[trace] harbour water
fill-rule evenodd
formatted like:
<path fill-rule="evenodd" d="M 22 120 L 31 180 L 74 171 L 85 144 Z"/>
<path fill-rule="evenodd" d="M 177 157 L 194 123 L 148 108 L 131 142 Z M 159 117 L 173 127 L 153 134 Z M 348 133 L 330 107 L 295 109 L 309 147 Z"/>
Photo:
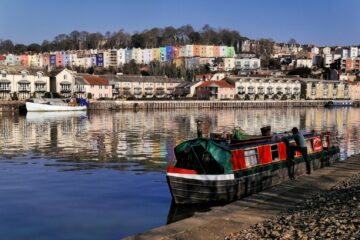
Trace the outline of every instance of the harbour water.
<path fill-rule="evenodd" d="M 205 135 L 213 131 L 225 131 L 234 127 L 240 127 L 250 134 L 258 134 L 262 126 L 271 124 L 273 132 L 281 132 L 289 130 L 294 126 L 302 128 L 319 130 L 326 129 L 338 132 L 340 139 L 341 155 L 343 159 L 360 151 L 360 108 L 275 108 L 269 109 L 202 110 L 141 111 L 107 112 L 109 111 L 69 113 L 29 113 L 25 116 L 9 113 L 0 115 L 0 239 L 117 239 L 151 229 L 173 220 L 174 210 L 165 177 L 167 163 L 174 160 L 173 149 L 175 145 L 196 135 L 196 119 L 202 120 Z"/>

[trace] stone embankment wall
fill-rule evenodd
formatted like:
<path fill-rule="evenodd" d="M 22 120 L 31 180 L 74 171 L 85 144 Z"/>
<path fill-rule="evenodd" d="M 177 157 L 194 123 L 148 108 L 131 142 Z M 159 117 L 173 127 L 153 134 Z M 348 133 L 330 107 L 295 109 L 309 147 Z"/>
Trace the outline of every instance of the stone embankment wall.
<path fill-rule="evenodd" d="M 18 111 L 20 107 L 21 106 L 25 106 L 25 101 L 0 101 L 0 112 L 9 112 Z"/>
<path fill-rule="evenodd" d="M 139 109 L 144 110 L 172 109 L 197 109 L 206 108 L 210 109 L 233 108 L 260 108 L 283 107 L 322 107 L 329 101 L 323 101 L 319 100 L 315 101 L 311 101 L 306 101 L 94 101 L 90 103 L 89 110 L 103 110 L 107 109 L 122 110 L 135 110 Z"/>

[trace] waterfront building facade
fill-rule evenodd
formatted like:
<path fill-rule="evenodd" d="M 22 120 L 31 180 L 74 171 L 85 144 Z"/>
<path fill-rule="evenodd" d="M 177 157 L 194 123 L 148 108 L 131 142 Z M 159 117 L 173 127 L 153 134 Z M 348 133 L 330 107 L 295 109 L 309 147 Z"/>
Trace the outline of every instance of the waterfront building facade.
<path fill-rule="evenodd" d="M 235 83 L 236 98 L 243 100 L 299 100 L 301 91 L 301 83 L 298 79 L 288 78 L 278 78 L 256 77 L 231 77 L 227 78 Z"/>

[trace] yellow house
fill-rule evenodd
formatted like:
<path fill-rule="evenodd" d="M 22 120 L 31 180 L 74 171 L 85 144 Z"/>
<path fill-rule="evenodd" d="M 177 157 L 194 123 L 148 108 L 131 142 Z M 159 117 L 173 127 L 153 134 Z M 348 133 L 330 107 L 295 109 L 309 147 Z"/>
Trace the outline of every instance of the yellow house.
<path fill-rule="evenodd" d="M 207 48 L 207 46 L 205 45 L 200 45 L 200 57 L 208 57 Z"/>
<path fill-rule="evenodd" d="M 152 61 L 160 61 L 160 49 L 158 48 L 152 48 Z"/>
<path fill-rule="evenodd" d="M 302 80 L 303 84 L 302 83 L 303 94 L 305 94 L 305 98 L 313 100 L 318 99 L 350 99 L 349 85 L 348 83 L 344 81 L 331 80 L 309 79 L 305 79 L 307 80 Z"/>
<path fill-rule="evenodd" d="M 208 45 L 206 46 L 207 50 L 206 48 L 207 57 L 214 57 L 214 46 L 210 45 Z"/>
<path fill-rule="evenodd" d="M 353 100 L 360 100 L 360 83 L 350 82 L 349 81 L 349 85 L 350 99 Z"/>

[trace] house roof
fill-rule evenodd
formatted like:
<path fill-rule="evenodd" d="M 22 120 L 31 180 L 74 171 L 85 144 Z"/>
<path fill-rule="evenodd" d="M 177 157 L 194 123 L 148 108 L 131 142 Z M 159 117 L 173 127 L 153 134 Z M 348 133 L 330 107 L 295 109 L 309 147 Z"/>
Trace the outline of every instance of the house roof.
<path fill-rule="evenodd" d="M 161 83 L 165 82 L 170 83 L 168 82 L 179 83 L 184 82 L 184 80 L 177 78 L 169 78 L 165 76 L 150 76 L 132 75 L 105 75 L 103 76 L 110 80 L 116 82 L 156 82 Z"/>
<path fill-rule="evenodd" d="M 104 78 L 95 76 L 87 75 L 88 76 L 83 76 L 84 79 L 91 85 L 109 85 L 109 80 L 108 80 Z"/>
<path fill-rule="evenodd" d="M 219 80 L 221 81 L 206 81 L 199 85 L 198 87 L 211 87 L 209 86 L 213 87 L 226 88 L 234 88 L 234 85 L 233 85 L 228 82 L 224 80 Z"/>

